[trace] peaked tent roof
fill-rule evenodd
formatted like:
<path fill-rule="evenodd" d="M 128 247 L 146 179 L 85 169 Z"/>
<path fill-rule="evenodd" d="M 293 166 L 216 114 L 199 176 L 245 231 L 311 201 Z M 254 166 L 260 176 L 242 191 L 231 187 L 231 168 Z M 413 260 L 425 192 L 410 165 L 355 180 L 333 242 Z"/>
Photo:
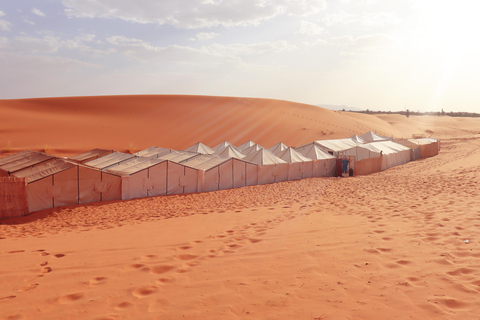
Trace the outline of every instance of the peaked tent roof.
<path fill-rule="evenodd" d="M 135 157 L 134 155 L 120 152 L 114 152 L 103 157 L 86 162 L 85 165 L 99 169 L 104 169 L 108 167 L 119 163 L 123 161 L 128 160 Z"/>
<path fill-rule="evenodd" d="M 13 174 L 16 177 L 22 178 L 25 177 L 27 178 L 27 182 L 30 183 L 44 178 L 52 175 L 69 169 L 79 165 L 65 161 L 61 159 L 53 159 L 53 160 L 45 162 L 35 166 L 28 168 L 24 169 Z"/>
<path fill-rule="evenodd" d="M 2 158 L 3 162 L 0 162 L 0 170 L 11 173 L 42 163 L 49 160 L 55 159 L 55 157 L 41 152 L 31 151 L 27 151 L 25 152 L 21 152 L 17 154 Z"/>
<path fill-rule="evenodd" d="M 242 150 L 241 152 L 245 155 L 247 155 L 251 153 L 256 152 L 260 150 L 265 149 L 263 147 L 257 144 L 256 144 Z"/>
<path fill-rule="evenodd" d="M 213 151 L 214 149 L 215 154 L 219 154 L 220 153 L 227 148 L 230 147 L 238 151 L 237 147 L 236 147 L 232 144 L 227 141 L 225 141 L 221 143 L 212 148 Z"/>
<path fill-rule="evenodd" d="M 253 146 L 257 144 L 256 143 L 250 140 L 248 141 L 237 147 L 237 148 L 239 151 L 243 151 L 243 150 Z"/>
<path fill-rule="evenodd" d="M 251 162 L 260 165 L 270 165 L 277 164 L 286 163 L 285 161 L 279 158 L 269 151 L 263 148 L 259 150 L 249 154 L 243 159 L 242 160 Z"/>
<path fill-rule="evenodd" d="M 436 143 L 438 140 L 434 138 L 420 138 L 418 139 L 407 139 L 411 142 L 420 145 L 427 145 L 432 143 Z"/>
<path fill-rule="evenodd" d="M 172 162 L 179 163 L 183 161 L 199 155 L 198 153 L 194 153 L 182 151 L 174 151 L 172 152 L 158 157 L 158 159 L 167 160 L 171 161 Z"/>
<path fill-rule="evenodd" d="M 234 158 L 241 159 L 245 157 L 245 155 L 236 149 L 231 146 L 228 146 L 228 147 L 224 149 L 221 152 L 217 153 L 216 154 L 222 157 L 229 158 Z"/>
<path fill-rule="evenodd" d="M 114 152 L 112 151 L 114 150 L 99 149 L 97 148 L 92 150 L 67 158 L 76 162 L 82 162 L 86 160 L 90 159 L 94 157 L 101 157 L 102 155 L 106 155 Z"/>
<path fill-rule="evenodd" d="M 305 148 L 302 152 L 299 152 L 306 157 L 314 160 L 335 159 L 336 159 L 336 157 L 320 149 L 315 143 L 311 143 L 309 148 Z"/>
<path fill-rule="evenodd" d="M 206 145 L 200 142 L 199 142 L 184 150 L 185 151 L 197 153 L 206 154 L 214 154 L 212 153 L 216 152 Z"/>
<path fill-rule="evenodd" d="M 221 157 L 217 155 L 198 155 L 194 157 L 185 161 L 181 162 L 181 164 L 197 169 L 207 170 L 218 165 L 227 161 L 231 159 L 227 158 Z"/>
<path fill-rule="evenodd" d="M 400 151 L 410 150 L 411 149 L 407 147 L 391 141 L 377 141 L 379 142 L 374 142 L 366 144 L 365 147 L 371 146 L 372 147 L 380 151 L 384 154 L 388 154 L 397 153 Z"/>
<path fill-rule="evenodd" d="M 111 166 L 106 169 L 107 172 L 123 176 L 128 176 L 149 168 L 165 161 L 166 160 L 154 159 L 156 158 L 137 157 L 139 158 L 134 158 L 115 165 Z"/>
<path fill-rule="evenodd" d="M 345 139 L 323 140 L 318 140 L 314 142 L 318 145 L 334 151 L 337 152 L 344 151 L 362 144 L 350 138 L 345 138 Z"/>
<path fill-rule="evenodd" d="M 360 144 L 364 144 L 368 142 L 366 141 L 361 137 L 357 135 L 354 135 L 349 138 L 351 139 L 355 142 Z"/>
<path fill-rule="evenodd" d="M 302 155 L 301 153 L 290 147 L 289 147 L 283 151 L 276 154 L 276 156 L 288 163 L 309 162 L 313 160 Z"/>
<path fill-rule="evenodd" d="M 365 133 L 360 136 L 363 140 L 367 142 L 386 141 L 392 140 L 394 138 L 380 136 L 371 131 Z"/>
<path fill-rule="evenodd" d="M 175 150 L 167 148 L 155 147 L 155 146 L 140 151 L 134 154 L 135 156 L 146 157 L 153 157 L 157 158 L 160 156 L 170 153 Z"/>
<path fill-rule="evenodd" d="M 288 148 L 288 146 L 287 146 L 281 142 L 278 143 L 274 145 L 269 148 L 268 149 L 268 150 L 277 155 L 278 152 L 282 152 Z"/>

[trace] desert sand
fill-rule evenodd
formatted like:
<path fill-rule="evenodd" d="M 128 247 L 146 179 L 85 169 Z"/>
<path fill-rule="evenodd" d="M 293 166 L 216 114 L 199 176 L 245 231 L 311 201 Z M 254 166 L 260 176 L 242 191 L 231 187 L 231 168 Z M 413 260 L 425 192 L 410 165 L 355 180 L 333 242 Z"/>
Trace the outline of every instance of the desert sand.
<path fill-rule="evenodd" d="M 181 149 L 200 141 L 212 146 L 224 140 L 237 144 L 251 139 L 267 147 L 279 141 L 293 146 L 319 139 L 340 138 L 373 130 L 380 134 L 404 137 L 422 133 L 441 138 L 441 150 L 438 156 L 413 162 L 368 176 L 344 178 L 315 178 L 205 193 L 108 202 L 44 210 L 25 217 L 0 221 L 0 319 L 478 319 L 480 308 L 480 119 L 386 115 L 378 116 L 337 112 L 283 101 L 211 97 L 141 96 L 137 97 L 99 97 L 14 100 L 0 100 L 0 145 L 8 146 L 3 154 L 29 149 L 44 149 L 58 155 L 68 155 L 98 147 L 121 150 L 140 149 L 154 145 Z"/>

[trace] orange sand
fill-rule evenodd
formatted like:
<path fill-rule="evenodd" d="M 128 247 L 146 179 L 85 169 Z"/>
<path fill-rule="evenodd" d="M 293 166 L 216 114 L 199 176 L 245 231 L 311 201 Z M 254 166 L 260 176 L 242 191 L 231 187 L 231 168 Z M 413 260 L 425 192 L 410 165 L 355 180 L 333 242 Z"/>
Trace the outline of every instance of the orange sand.
<path fill-rule="evenodd" d="M 100 147 L 118 148 L 132 139 L 141 148 L 153 145 L 181 148 L 199 140 L 211 145 L 227 139 L 236 144 L 251 139 L 267 146 L 282 141 L 288 144 L 299 144 L 322 138 L 317 134 L 323 130 L 327 137 L 344 137 L 372 129 L 381 134 L 409 135 L 430 130 L 433 136 L 442 138 L 440 155 L 367 176 L 348 178 L 316 178 L 200 194 L 160 197 L 76 206 L 40 211 L 28 217 L 0 221 L 0 319 L 477 319 L 480 312 L 480 191 L 478 180 L 480 168 L 480 119 L 465 119 L 424 117 L 378 116 L 340 113 L 281 101 L 281 110 L 292 112 L 288 117 L 274 111 L 272 100 L 251 100 L 253 113 L 263 114 L 264 119 L 257 119 L 250 134 L 238 135 L 247 122 L 235 126 L 231 114 L 225 116 L 232 124 L 223 129 L 212 129 L 204 110 L 213 113 L 219 122 L 221 104 L 203 105 L 203 111 L 182 125 L 194 127 L 182 137 L 148 137 L 146 142 L 132 135 L 122 136 L 119 131 L 129 122 L 128 107 L 112 118 L 94 108 L 52 116 L 59 107 L 42 106 L 45 115 L 38 125 L 33 122 L 42 114 L 26 101 L 0 101 L 0 138 L 12 140 L 12 149 L 42 148 L 43 139 L 58 139 L 52 142 L 54 151 L 64 154 Z M 142 113 L 150 127 L 155 121 L 144 115 L 153 97 L 138 97 L 138 108 L 129 113 L 138 130 L 151 133 L 167 129 L 142 128 L 138 119 Z M 103 120 L 112 133 L 91 141 Z M 172 109 L 158 121 L 168 125 L 168 117 L 181 113 Z M 33 132 L 46 123 L 49 130 L 36 134 L 29 133 L 28 124 Z M 269 120 L 275 124 L 265 130 L 258 127 Z M 72 130 L 66 130 L 58 119 L 68 121 Z M 74 98 L 82 102 L 97 98 Z M 200 97 L 209 100 L 236 99 Z M 12 102 L 21 106 L 12 110 Z M 178 109 L 187 108 L 179 102 Z"/>

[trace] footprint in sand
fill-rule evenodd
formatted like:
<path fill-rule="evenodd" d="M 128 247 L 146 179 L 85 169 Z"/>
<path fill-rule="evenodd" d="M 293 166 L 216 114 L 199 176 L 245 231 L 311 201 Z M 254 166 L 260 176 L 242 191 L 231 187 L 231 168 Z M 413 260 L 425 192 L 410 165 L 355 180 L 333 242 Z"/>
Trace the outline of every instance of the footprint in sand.
<path fill-rule="evenodd" d="M 10 254 L 17 253 L 21 253 L 26 251 L 24 250 L 13 250 L 15 251 L 12 251 L 6 252 Z"/>
<path fill-rule="evenodd" d="M 25 292 L 35 289 L 40 284 L 36 283 L 34 284 L 30 284 L 32 285 L 22 287 L 18 289 L 17 288 L 17 292 Z"/>
<path fill-rule="evenodd" d="M 71 293 L 73 294 L 68 294 L 63 296 L 58 299 L 58 302 L 61 304 L 67 304 L 76 302 L 85 298 L 85 294 L 83 293 Z"/>
<path fill-rule="evenodd" d="M 59 253 L 61 254 L 57 254 L 53 255 L 57 258 L 60 258 L 65 257 L 65 254 L 63 254 Z"/>
<path fill-rule="evenodd" d="M 115 308 L 116 310 L 121 311 L 125 310 L 132 307 L 134 304 L 132 302 L 126 301 L 124 302 L 122 302 L 116 305 Z"/>
<path fill-rule="evenodd" d="M 143 272 L 147 272 L 150 271 L 150 268 L 143 264 L 135 263 L 137 264 L 131 264 L 124 267 L 124 270 L 127 271 L 131 271 L 138 270 Z"/>
<path fill-rule="evenodd" d="M 50 267 L 46 267 L 42 268 L 41 272 L 44 273 L 48 273 L 52 272 L 52 268 Z"/>
<path fill-rule="evenodd" d="M 89 284 L 92 286 L 99 285 L 105 283 L 108 279 L 107 277 L 99 276 L 100 277 L 95 277 L 89 280 Z"/>
<path fill-rule="evenodd" d="M 154 294 L 158 292 L 158 288 L 155 286 L 144 286 L 146 287 L 141 287 L 134 290 L 133 289 L 132 295 L 133 295 L 138 298 L 145 298 Z"/>
<path fill-rule="evenodd" d="M 192 260 L 198 257 L 197 255 L 189 254 L 183 254 L 175 256 L 176 259 L 183 260 Z"/>
<path fill-rule="evenodd" d="M 176 266 L 170 265 L 158 265 L 150 268 L 150 273 L 155 274 L 161 274 L 166 273 L 172 270 L 176 269 Z"/>
<path fill-rule="evenodd" d="M 175 282 L 175 279 L 167 277 L 162 277 L 164 278 L 160 278 L 156 280 L 156 284 L 159 285 L 166 285 L 171 284 Z"/>

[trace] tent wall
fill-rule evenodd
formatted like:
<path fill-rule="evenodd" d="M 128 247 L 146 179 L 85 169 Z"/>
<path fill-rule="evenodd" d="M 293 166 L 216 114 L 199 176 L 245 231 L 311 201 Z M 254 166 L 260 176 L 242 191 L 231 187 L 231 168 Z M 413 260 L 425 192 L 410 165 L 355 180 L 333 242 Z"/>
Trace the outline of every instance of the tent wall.
<path fill-rule="evenodd" d="M 288 177 L 290 164 L 288 163 L 279 163 L 275 165 L 274 174 L 273 172 L 274 178 L 274 182 L 279 182 L 288 181 Z"/>
<path fill-rule="evenodd" d="M 167 178 L 166 180 L 167 172 L 167 163 L 166 161 L 150 168 L 149 169 L 149 176 L 148 180 L 144 181 L 144 186 L 148 192 L 148 196 L 158 196 L 167 194 Z"/>
<path fill-rule="evenodd" d="M 166 175 L 167 162 L 166 161 L 151 167 L 122 178 L 122 199 L 125 200 L 153 196 L 166 195 L 167 186 Z"/>
<path fill-rule="evenodd" d="M 101 188 L 100 184 L 102 184 L 101 179 L 101 171 L 81 166 L 78 167 L 79 175 L 78 183 L 79 185 L 79 203 L 81 204 L 101 201 L 101 192 L 99 192 Z"/>
<path fill-rule="evenodd" d="M 232 160 L 233 164 L 233 188 L 243 187 L 247 185 L 247 167 L 248 163 L 241 161 L 239 161 L 234 159 Z"/>
<path fill-rule="evenodd" d="M 234 187 L 234 181 L 233 177 L 234 173 L 234 168 L 233 161 L 231 160 L 224 163 L 219 166 L 219 189 L 221 190 L 230 189 Z"/>
<path fill-rule="evenodd" d="M 247 163 L 246 166 L 246 175 L 245 180 L 246 186 L 251 186 L 260 184 L 259 181 L 259 172 L 260 168 L 258 165 L 254 164 Z"/>
<path fill-rule="evenodd" d="M 7 218 L 18 217 L 26 215 L 29 213 L 27 201 L 26 184 L 25 178 L 7 177 L 0 177 L 0 219 Z"/>
<path fill-rule="evenodd" d="M 190 168 L 179 164 L 168 161 L 167 164 L 167 194 L 173 194 L 192 193 L 197 192 L 198 188 L 198 178 L 199 174 L 197 169 Z"/>
<path fill-rule="evenodd" d="M 310 178 L 314 176 L 313 174 L 314 166 L 314 162 L 313 160 L 311 161 L 305 162 L 305 167 L 304 178 Z"/>
<path fill-rule="evenodd" d="M 101 201 L 117 200 L 121 200 L 122 198 L 121 177 L 103 172 L 101 172 L 101 183 L 104 188 L 101 192 L 102 192 L 101 197 Z"/>
<path fill-rule="evenodd" d="M 297 162 L 295 163 L 289 163 L 288 166 L 288 179 L 289 181 L 294 180 L 298 180 L 304 178 L 305 172 L 305 163 L 303 162 Z"/>
<path fill-rule="evenodd" d="M 48 176 L 48 177 L 38 180 L 27 185 L 27 198 L 28 208 L 29 212 L 32 212 L 50 208 L 53 208 L 53 201 L 52 196 L 53 192 L 52 188 L 53 182 L 53 176 Z"/>
<path fill-rule="evenodd" d="M 258 169 L 258 184 L 260 185 L 273 183 L 275 182 L 275 178 L 274 174 L 275 170 L 275 165 L 273 164 L 271 165 L 267 165 L 259 166 Z"/>
<path fill-rule="evenodd" d="M 313 176 L 316 177 L 332 177 L 336 176 L 336 163 L 337 159 L 335 158 L 330 158 L 332 159 L 315 160 L 313 164 Z"/>
<path fill-rule="evenodd" d="M 420 144 L 421 152 L 421 157 L 424 158 L 431 157 L 437 155 L 438 155 L 439 149 L 439 143 L 438 141 L 436 142 L 432 142 L 431 144 L 421 145 Z"/>
<path fill-rule="evenodd" d="M 355 162 L 355 166 L 354 173 L 355 176 L 362 175 L 366 175 L 374 173 L 379 172 L 382 170 L 382 157 L 372 157 L 374 158 L 369 158 L 360 160 Z"/>
<path fill-rule="evenodd" d="M 76 166 L 71 168 L 60 172 L 53 175 L 53 190 L 52 194 L 53 198 L 53 207 L 65 206 L 69 205 L 78 204 L 78 181 L 77 177 L 78 170 Z"/>

